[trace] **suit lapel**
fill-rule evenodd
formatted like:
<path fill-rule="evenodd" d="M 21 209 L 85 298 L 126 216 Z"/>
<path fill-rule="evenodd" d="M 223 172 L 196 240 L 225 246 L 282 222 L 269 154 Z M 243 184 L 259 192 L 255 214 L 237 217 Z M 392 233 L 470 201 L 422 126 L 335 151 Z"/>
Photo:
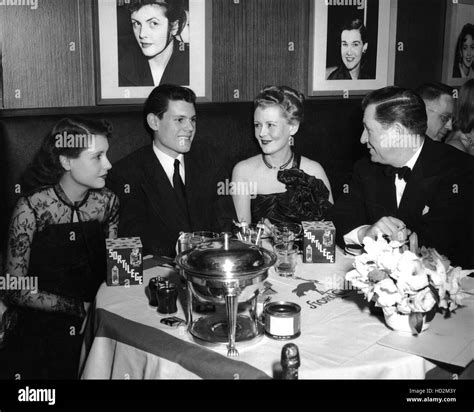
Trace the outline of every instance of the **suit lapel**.
<path fill-rule="evenodd" d="M 375 195 L 375 203 L 380 210 L 381 214 L 377 219 L 383 216 L 395 216 L 397 212 L 396 193 L 394 178 L 390 176 L 386 176 L 384 172 L 384 166 L 377 166 L 373 177 L 374 181 L 373 180 Z"/>
<path fill-rule="evenodd" d="M 163 168 L 154 153 L 152 147 L 146 154 L 144 161 L 144 178 L 143 187 L 152 207 L 164 223 L 171 231 L 176 232 L 182 230 L 188 231 L 189 227 L 186 216 L 176 197 L 174 190 Z"/>
<path fill-rule="evenodd" d="M 429 176 L 429 170 L 427 170 L 427 164 L 429 164 L 430 151 L 429 142 L 425 142 L 419 157 L 412 170 L 412 172 L 406 186 L 400 203 L 399 212 L 400 217 L 409 225 L 412 221 L 417 220 L 421 217 L 424 207 L 430 205 L 426 205 L 426 200 L 429 198 L 430 188 L 436 179 L 436 176 Z"/>

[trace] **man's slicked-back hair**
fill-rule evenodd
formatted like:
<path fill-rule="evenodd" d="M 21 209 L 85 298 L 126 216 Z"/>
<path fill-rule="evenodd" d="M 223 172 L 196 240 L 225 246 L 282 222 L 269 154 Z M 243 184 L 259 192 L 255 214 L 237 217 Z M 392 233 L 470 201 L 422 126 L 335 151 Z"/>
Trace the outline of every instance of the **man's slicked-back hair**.
<path fill-rule="evenodd" d="M 426 107 L 422 98 L 413 91 L 408 89 L 391 86 L 376 90 L 366 95 L 362 102 L 362 109 L 365 110 L 368 106 L 372 104 L 376 105 L 375 110 L 375 119 L 385 127 L 387 127 L 397 122 L 401 124 L 414 134 L 424 136 L 427 129 L 427 120 Z"/>
<path fill-rule="evenodd" d="M 193 104 L 195 107 L 196 99 L 196 94 L 189 88 L 172 84 L 163 84 L 158 86 L 152 91 L 147 100 L 144 107 L 144 112 L 145 120 L 149 113 L 152 113 L 158 116 L 158 118 L 162 119 L 164 114 L 168 109 L 169 101 L 184 101 Z"/>
<path fill-rule="evenodd" d="M 431 83 L 425 83 L 416 88 L 415 91 L 423 100 L 428 101 L 438 100 L 442 95 L 447 95 L 452 96 L 452 88 L 442 83 L 435 82 Z"/>

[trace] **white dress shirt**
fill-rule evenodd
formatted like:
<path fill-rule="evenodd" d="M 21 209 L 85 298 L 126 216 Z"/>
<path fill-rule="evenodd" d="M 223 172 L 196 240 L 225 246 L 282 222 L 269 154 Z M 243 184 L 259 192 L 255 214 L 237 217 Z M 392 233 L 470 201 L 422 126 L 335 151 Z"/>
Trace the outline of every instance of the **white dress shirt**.
<path fill-rule="evenodd" d="M 174 163 L 175 159 L 178 159 L 180 162 L 180 175 L 184 185 L 185 183 L 185 174 L 184 159 L 184 155 L 180 154 L 175 158 L 170 156 L 159 149 L 153 143 L 153 150 L 158 160 L 162 166 L 169 180 L 172 187 L 173 187 Z"/>
<path fill-rule="evenodd" d="M 394 177 L 395 181 L 396 193 L 397 208 L 399 207 L 407 182 L 396 174 Z M 358 233 L 361 228 L 367 228 L 371 225 L 363 225 L 354 229 L 345 235 L 344 236 L 344 242 L 347 244 L 356 244 L 360 245 L 358 237 Z M 421 145 L 410 159 L 403 166 L 409 167 L 411 171 L 412 170 L 421 152 L 424 142 L 424 140 Z"/>

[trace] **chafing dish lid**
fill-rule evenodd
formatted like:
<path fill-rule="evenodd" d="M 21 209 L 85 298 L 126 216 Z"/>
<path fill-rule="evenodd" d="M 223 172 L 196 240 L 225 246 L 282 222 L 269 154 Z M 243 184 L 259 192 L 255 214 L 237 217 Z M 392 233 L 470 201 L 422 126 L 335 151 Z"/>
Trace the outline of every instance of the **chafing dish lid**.
<path fill-rule="evenodd" d="M 273 265 L 276 259 L 275 254 L 255 245 L 242 242 L 238 240 L 231 239 L 227 243 L 221 240 L 213 241 L 182 253 L 177 258 L 178 266 L 185 270 L 205 276 L 207 275 L 242 276 L 263 271 Z"/>

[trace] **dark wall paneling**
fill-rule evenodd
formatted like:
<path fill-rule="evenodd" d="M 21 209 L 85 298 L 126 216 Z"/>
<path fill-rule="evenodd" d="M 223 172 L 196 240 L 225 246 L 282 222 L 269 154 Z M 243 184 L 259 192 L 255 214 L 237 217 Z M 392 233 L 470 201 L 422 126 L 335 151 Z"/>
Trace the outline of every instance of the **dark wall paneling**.
<path fill-rule="evenodd" d="M 91 1 L 75 0 L 47 0 L 39 3 L 38 8 L 33 10 L 28 7 L 2 7 L 3 18 L 2 31 L 8 39 L 3 48 L 4 104 L 6 108 L 55 107 L 90 105 L 95 103 L 92 93 L 93 77 L 91 26 Z M 75 43 L 75 51 L 70 50 L 71 41 Z M 17 98 L 16 90 L 21 90 L 21 98 Z M 61 18 L 57 18 L 59 9 Z"/>
<path fill-rule="evenodd" d="M 446 0 L 398 0 L 397 37 L 397 42 L 403 42 L 404 51 L 396 53 L 395 78 L 395 84 L 404 87 L 416 87 L 425 82 L 440 81 L 442 71 L 444 36 L 446 9 Z"/>
<path fill-rule="evenodd" d="M 236 5 L 233 0 L 213 0 L 213 101 L 234 101 L 234 90 L 239 89 L 240 100 L 251 101 L 262 87 L 269 84 L 285 84 L 303 92 L 307 90 L 309 14 L 309 0 L 242 0 Z M 289 42 L 294 43 L 294 51 L 289 51 Z"/>
<path fill-rule="evenodd" d="M 82 100 L 81 106 L 96 105 L 95 82 L 95 67 L 94 50 L 93 27 L 95 20 L 93 17 L 93 10 L 92 1 L 88 0 L 77 0 L 80 8 L 79 18 L 79 22 L 81 41 L 81 60 L 82 72 L 84 77 L 81 81 L 79 94 Z"/>

